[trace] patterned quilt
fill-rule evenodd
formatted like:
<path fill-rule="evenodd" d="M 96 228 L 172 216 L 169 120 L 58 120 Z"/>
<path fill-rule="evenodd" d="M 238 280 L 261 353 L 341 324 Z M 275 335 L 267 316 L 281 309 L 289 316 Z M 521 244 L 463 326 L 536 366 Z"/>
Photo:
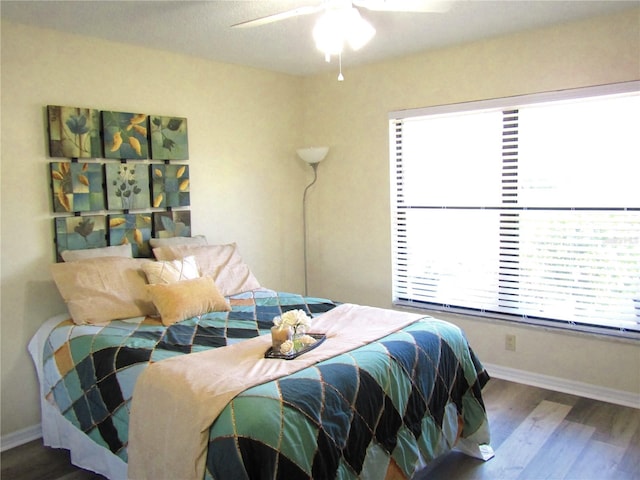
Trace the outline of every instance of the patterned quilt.
<path fill-rule="evenodd" d="M 381 340 L 325 361 L 289 376 L 248 389 L 231 401 L 211 427 L 205 477 L 214 479 L 259 478 L 357 478 L 365 473 L 385 478 L 386 472 L 408 478 L 434 458 L 452 448 L 459 434 L 480 444 L 489 443 L 487 421 L 480 390 L 489 378 L 458 328 L 450 324 L 426 318 Z M 170 357 L 224 346 L 269 332 L 274 317 L 292 309 L 302 309 L 315 317 L 337 306 L 329 300 L 267 290 L 258 290 L 230 297 L 231 312 L 214 312 L 166 327 L 151 317 L 109 322 L 108 326 L 75 325 L 70 321 L 62 322 L 52 331 L 46 343 L 42 362 L 48 401 L 56 405 L 64 417 L 93 440 L 127 462 L 128 421 L 132 394 L 136 379 L 148 364 Z"/>

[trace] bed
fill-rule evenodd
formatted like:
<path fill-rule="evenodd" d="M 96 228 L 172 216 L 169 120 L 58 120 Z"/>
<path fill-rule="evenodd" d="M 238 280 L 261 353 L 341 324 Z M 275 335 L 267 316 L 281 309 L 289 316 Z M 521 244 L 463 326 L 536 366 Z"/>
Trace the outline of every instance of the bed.
<path fill-rule="evenodd" d="M 233 292 L 225 288 L 225 267 L 210 271 L 226 308 L 212 308 L 209 303 L 196 310 L 182 307 L 177 321 L 166 325 L 163 315 L 135 315 L 104 313 L 109 320 L 78 322 L 77 298 L 70 298 L 58 275 L 53 276 L 71 312 L 50 318 L 28 344 L 40 381 L 43 437 L 45 445 L 70 450 L 72 463 L 112 479 L 141 478 L 269 479 L 274 478 L 410 478 L 439 456 L 456 447 L 479 458 L 490 459 L 489 430 L 481 390 L 489 378 L 460 329 L 451 324 L 425 316 L 337 302 L 264 288 L 243 268 L 235 268 Z M 304 311 L 312 320 L 312 329 L 326 334 L 326 340 L 315 349 L 292 360 L 266 358 L 274 318 L 292 310 Z M 241 384 L 241 388 L 229 390 L 218 408 L 208 408 L 209 397 L 220 397 L 216 381 L 225 388 L 228 381 Z M 204 397 L 190 393 L 192 382 L 200 382 Z M 100 300 L 91 297 L 93 309 L 85 305 L 87 311 L 100 310 Z M 133 259 L 112 259 L 122 271 L 122 262 L 134 263 Z M 176 259 L 165 262 L 185 262 L 179 251 Z M 92 265 L 104 277 L 105 267 Z M 248 371 L 258 372 L 248 384 Z M 82 260 L 77 265 L 93 264 L 94 260 Z M 183 278 L 170 287 L 188 283 Z M 129 296 L 135 288 L 125 285 Z M 106 297 L 108 305 L 119 302 Z M 213 374 L 216 365 L 224 371 Z M 167 313 L 167 306 L 156 309 Z M 135 259 L 134 270 L 141 264 Z"/>

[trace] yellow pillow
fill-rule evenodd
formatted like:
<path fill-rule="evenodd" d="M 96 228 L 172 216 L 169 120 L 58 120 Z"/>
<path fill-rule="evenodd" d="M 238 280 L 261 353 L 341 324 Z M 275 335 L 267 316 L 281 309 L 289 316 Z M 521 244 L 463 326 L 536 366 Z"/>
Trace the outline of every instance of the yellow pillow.
<path fill-rule="evenodd" d="M 194 279 L 200 277 L 198 267 L 194 256 L 187 256 L 181 260 L 163 261 L 151 261 L 145 262 L 142 266 L 149 284 L 166 284 L 173 283 L 184 280 Z"/>
<path fill-rule="evenodd" d="M 212 277 L 200 277 L 195 279 L 185 280 L 170 284 L 155 284 L 147 286 L 151 298 L 161 317 L 162 323 L 167 326 L 183 320 L 215 311 L 230 311 L 231 309 L 224 298 L 217 289 Z"/>

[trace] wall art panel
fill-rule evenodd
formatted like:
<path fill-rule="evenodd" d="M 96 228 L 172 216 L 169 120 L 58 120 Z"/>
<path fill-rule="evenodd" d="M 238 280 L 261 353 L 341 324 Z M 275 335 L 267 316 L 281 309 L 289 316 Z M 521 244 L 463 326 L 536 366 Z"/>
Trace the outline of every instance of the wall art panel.
<path fill-rule="evenodd" d="M 190 206 L 190 189 L 189 168 L 187 165 L 173 164 L 151 164 L 150 168 L 152 179 L 152 190 L 153 206 L 156 208 L 179 207 Z"/>
<path fill-rule="evenodd" d="M 105 167 L 107 191 L 107 205 L 109 210 L 119 210 L 146 209 L 150 208 L 149 171 L 146 164 L 136 163 L 106 163 Z"/>
<path fill-rule="evenodd" d="M 152 217 L 151 213 L 144 213 L 142 214 L 123 214 L 109 215 L 109 245 L 114 245 L 131 244 L 133 255 L 135 257 L 151 257 L 151 249 L 149 243 L 152 233 Z"/>
<path fill-rule="evenodd" d="M 50 105 L 47 107 L 49 148 L 51 157 L 79 158 L 97 158 L 101 156 L 100 122 L 99 110 L 79 107 L 54 106 Z"/>
<path fill-rule="evenodd" d="M 155 160 L 185 160 L 189 159 L 187 118 L 153 115 L 150 117 L 151 143 L 151 158 Z"/>
<path fill-rule="evenodd" d="M 163 238 L 183 236 L 191 236 L 191 219 L 189 210 L 179 210 L 181 211 L 153 212 L 154 234 L 155 238 Z"/>
<path fill-rule="evenodd" d="M 109 111 L 102 111 L 102 121 L 104 148 L 104 157 L 110 159 L 147 159 L 149 154 L 148 135 L 148 115 L 145 114 Z"/>
<path fill-rule="evenodd" d="M 50 174 L 53 197 L 53 212 L 80 212 L 99 211 L 105 209 L 104 178 L 102 164 L 96 163 L 50 162 Z"/>
<path fill-rule="evenodd" d="M 89 216 L 82 216 L 60 217 L 54 219 L 55 225 L 56 248 L 59 260 L 61 251 L 68 250 L 75 250 L 104 247 L 107 246 L 106 235 L 106 217 L 102 215 L 93 215 Z"/>

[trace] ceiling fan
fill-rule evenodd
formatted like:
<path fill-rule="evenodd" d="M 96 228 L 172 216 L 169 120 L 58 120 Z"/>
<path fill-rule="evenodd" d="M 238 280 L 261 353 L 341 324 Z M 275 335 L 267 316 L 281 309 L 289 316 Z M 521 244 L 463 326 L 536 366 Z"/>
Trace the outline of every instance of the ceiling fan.
<path fill-rule="evenodd" d="M 386 12 L 427 13 L 447 11 L 451 6 L 453 0 L 326 0 L 319 4 L 304 6 L 278 13 L 242 22 L 232 25 L 232 28 L 243 28 L 256 27 L 284 20 L 289 18 L 313 14 L 322 12 L 313 30 L 313 35 L 317 48 L 325 54 L 325 58 L 328 63 L 333 55 L 337 55 L 340 62 L 340 73 L 337 80 L 342 81 L 341 56 L 345 44 L 349 44 L 353 50 L 358 50 L 371 40 L 375 33 L 374 27 L 361 16 L 358 8 L 374 11 Z"/>
<path fill-rule="evenodd" d="M 339 0 L 326 0 L 319 4 L 304 6 L 290 10 L 242 22 L 232 25 L 232 27 L 241 28 L 254 27 L 268 24 L 294 17 L 312 14 L 325 11 L 358 7 L 371 11 L 392 12 L 423 13 L 435 13 L 448 11 L 451 6 L 453 0 L 355 0 L 351 1 Z"/>

